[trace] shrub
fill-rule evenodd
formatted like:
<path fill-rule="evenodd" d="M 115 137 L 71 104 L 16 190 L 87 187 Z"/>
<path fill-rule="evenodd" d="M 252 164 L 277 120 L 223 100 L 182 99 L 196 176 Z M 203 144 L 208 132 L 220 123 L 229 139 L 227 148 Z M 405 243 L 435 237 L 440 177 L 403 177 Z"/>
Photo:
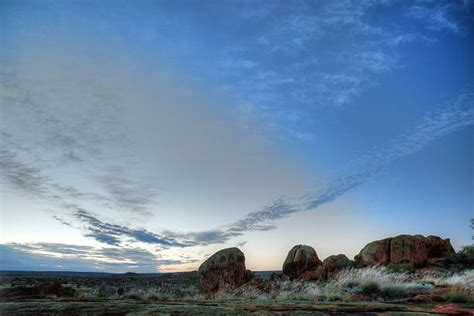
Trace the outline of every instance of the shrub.
<path fill-rule="evenodd" d="M 416 283 L 417 285 L 424 286 L 430 286 L 432 287 L 436 285 L 435 281 L 432 279 L 420 279 L 422 280 L 417 280 Z"/>
<path fill-rule="evenodd" d="M 309 300 L 308 296 L 307 296 L 302 293 L 290 292 L 285 292 L 286 296 L 285 299 L 288 300 L 292 301 L 295 300 Z"/>
<path fill-rule="evenodd" d="M 359 293 L 364 294 L 362 295 L 372 296 L 376 295 L 380 293 L 381 289 L 380 285 L 377 282 L 373 281 L 369 281 L 362 284 L 361 284 L 360 288 Z"/>
<path fill-rule="evenodd" d="M 460 271 L 468 269 L 474 269 L 474 245 L 468 245 L 470 246 L 465 246 L 458 252 L 454 254 L 447 254 L 446 259 L 449 265 L 451 270 Z"/>
<path fill-rule="evenodd" d="M 411 273 L 415 272 L 415 267 L 413 263 L 390 263 L 387 267 L 391 272 Z"/>
<path fill-rule="evenodd" d="M 465 303 L 469 301 L 469 295 L 467 292 L 459 290 L 449 290 L 445 295 L 446 299 L 451 302 L 454 303 Z"/>
<path fill-rule="evenodd" d="M 69 286 L 65 286 L 60 289 L 60 296 L 67 297 L 72 297 L 76 296 L 76 289 L 73 287 Z"/>
<path fill-rule="evenodd" d="M 388 300 L 401 298 L 406 297 L 407 293 L 406 289 L 404 287 L 400 286 L 387 286 L 382 288 L 381 289 L 379 295 L 383 298 Z"/>
<path fill-rule="evenodd" d="M 316 284 L 314 283 L 308 283 L 304 285 L 303 291 L 308 298 L 313 299 L 319 296 L 321 296 L 322 292 L 322 288 Z"/>
<path fill-rule="evenodd" d="M 320 299 L 324 301 L 338 301 L 345 300 L 346 294 L 343 288 L 336 282 L 329 282 L 322 288 L 320 296 Z"/>
<path fill-rule="evenodd" d="M 75 289 L 75 296 L 82 299 L 86 298 L 90 298 L 96 296 L 96 290 L 95 290 L 92 288 L 82 286 Z"/>
<path fill-rule="evenodd" d="M 102 283 L 95 291 L 95 296 L 103 298 L 112 297 L 116 295 L 117 291 L 115 287 L 110 286 L 103 284 Z"/>

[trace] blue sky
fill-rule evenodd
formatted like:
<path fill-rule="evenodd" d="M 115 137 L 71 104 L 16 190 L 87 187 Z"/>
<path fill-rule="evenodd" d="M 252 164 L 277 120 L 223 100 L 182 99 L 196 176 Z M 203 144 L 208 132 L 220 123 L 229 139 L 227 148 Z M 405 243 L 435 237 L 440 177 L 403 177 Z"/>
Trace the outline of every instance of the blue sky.
<path fill-rule="evenodd" d="M 221 1 L 4 1 L 0 4 L 1 126 L 1 198 L 0 269 L 108 271 L 171 271 L 195 269 L 204 258 L 221 247 L 236 246 L 243 248 L 250 269 L 279 269 L 288 249 L 299 242 L 313 245 L 322 258 L 340 252 L 353 257 L 368 241 L 402 233 L 436 234 L 451 239 L 457 249 L 472 242 L 469 220 L 474 214 L 474 66 L 473 3 L 469 1 Z"/>

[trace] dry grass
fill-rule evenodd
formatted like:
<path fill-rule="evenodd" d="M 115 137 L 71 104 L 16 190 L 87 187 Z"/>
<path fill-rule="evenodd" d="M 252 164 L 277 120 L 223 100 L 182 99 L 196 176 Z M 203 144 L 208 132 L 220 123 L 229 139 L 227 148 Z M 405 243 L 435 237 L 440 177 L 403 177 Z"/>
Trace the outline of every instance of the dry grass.
<path fill-rule="evenodd" d="M 102 278 L 92 282 L 88 279 L 71 281 L 62 284 L 72 288 L 76 298 L 81 299 L 101 298 L 112 299 L 119 299 L 124 298 L 145 301 L 164 301 L 168 300 L 185 301 L 195 301 L 214 300 L 218 301 L 237 300 L 272 301 L 280 302 L 293 301 L 321 301 L 332 302 L 336 301 L 373 300 L 391 301 L 421 294 L 435 294 L 436 287 L 448 287 L 445 296 L 448 301 L 463 300 L 466 296 L 468 301 L 472 301 L 472 294 L 474 290 L 474 270 L 469 270 L 462 273 L 453 273 L 430 271 L 418 272 L 414 274 L 393 271 L 381 266 L 342 270 L 335 278 L 322 283 L 293 281 L 278 279 L 273 281 L 257 279 L 246 284 L 230 293 L 221 293 L 214 295 L 206 295 L 201 291 L 197 282 L 180 281 L 176 282 L 170 277 L 149 283 L 141 279 L 119 279 L 115 278 L 107 279 Z"/>
<path fill-rule="evenodd" d="M 409 283 L 409 275 L 405 273 L 397 272 L 391 272 L 386 268 L 382 266 L 373 266 L 375 267 L 370 267 L 358 269 L 350 269 L 341 271 L 337 276 L 336 279 L 337 282 L 344 285 L 354 283 L 360 284 L 370 282 L 375 282 L 381 286 L 399 284 L 405 284 Z"/>
<path fill-rule="evenodd" d="M 422 281 L 429 282 L 437 286 L 451 286 L 461 288 L 467 290 L 474 290 L 474 270 L 467 270 L 462 272 L 456 273 L 450 273 L 447 275 L 441 275 L 438 273 L 431 271 L 426 272 L 422 274 L 420 278 Z"/>

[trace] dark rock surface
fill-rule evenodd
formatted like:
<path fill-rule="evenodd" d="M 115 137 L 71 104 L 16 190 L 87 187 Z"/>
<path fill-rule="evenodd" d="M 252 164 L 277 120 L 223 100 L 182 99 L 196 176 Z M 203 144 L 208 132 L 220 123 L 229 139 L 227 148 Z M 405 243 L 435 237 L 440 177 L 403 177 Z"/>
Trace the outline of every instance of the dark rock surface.
<path fill-rule="evenodd" d="M 338 255 L 334 255 L 330 256 L 324 260 L 322 264 L 318 269 L 318 280 L 326 280 L 330 278 L 334 278 L 341 270 L 348 269 L 354 267 L 355 263 L 342 253 Z"/>
<path fill-rule="evenodd" d="M 400 235 L 395 237 L 372 242 L 366 245 L 355 258 L 356 265 L 360 267 L 370 265 L 382 265 L 391 264 L 410 263 L 417 267 L 422 267 L 433 262 L 437 262 L 447 254 L 453 254 L 454 250 L 449 239 L 443 239 L 437 236 L 431 236 L 425 237 L 421 235 Z"/>
<path fill-rule="evenodd" d="M 312 247 L 305 245 L 297 245 L 292 248 L 289 252 L 284 262 L 283 267 L 283 273 L 292 279 L 300 277 L 306 272 L 311 271 L 315 271 L 320 264 L 321 266 L 321 261 L 318 257 L 316 251 Z"/>
<path fill-rule="evenodd" d="M 202 264 L 201 265 L 198 270 L 200 283 L 203 290 L 208 293 L 225 292 L 234 290 L 244 284 L 248 280 L 247 276 L 248 274 L 245 265 L 245 257 L 241 250 L 235 247 L 221 250 L 215 253 Z"/>

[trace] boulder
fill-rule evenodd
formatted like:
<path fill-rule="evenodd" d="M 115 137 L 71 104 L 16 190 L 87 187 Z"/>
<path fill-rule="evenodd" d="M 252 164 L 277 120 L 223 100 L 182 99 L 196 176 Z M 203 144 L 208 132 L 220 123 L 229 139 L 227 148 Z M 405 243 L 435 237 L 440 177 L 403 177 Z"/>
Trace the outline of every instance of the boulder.
<path fill-rule="evenodd" d="M 435 260 L 443 258 L 445 254 L 455 253 L 449 239 L 445 239 L 435 236 L 431 236 L 425 237 L 421 235 L 400 235 L 395 237 L 372 242 L 365 246 L 355 258 L 356 264 L 359 267 L 369 265 L 385 265 L 390 264 L 394 265 L 404 263 L 409 263 L 416 267 L 422 267 L 434 262 L 438 262 L 441 260 Z"/>
<path fill-rule="evenodd" d="M 390 244 L 392 237 L 372 242 L 366 245 L 355 258 L 356 265 L 359 267 L 367 265 L 375 265 L 386 264 L 390 262 Z"/>
<path fill-rule="evenodd" d="M 245 257 L 241 250 L 235 247 L 221 250 L 214 254 L 203 263 L 201 265 L 198 270 L 199 278 L 202 289 L 207 293 L 226 292 L 234 290 L 244 284 L 247 280 L 247 271 L 245 265 Z"/>
<path fill-rule="evenodd" d="M 340 271 L 346 269 L 354 267 L 354 262 L 348 258 L 343 253 L 338 255 L 334 255 L 330 256 L 324 260 L 322 264 L 317 270 L 317 278 L 321 281 L 326 280 L 330 278 L 334 278 Z"/>
<path fill-rule="evenodd" d="M 306 245 L 297 245 L 292 248 L 289 252 L 284 262 L 283 267 L 283 273 L 292 279 L 298 278 L 308 271 L 315 271 L 317 267 L 321 264 L 321 262 L 317 255 L 315 250 L 311 247 Z"/>
<path fill-rule="evenodd" d="M 455 252 L 454 248 L 453 247 L 450 242 L 450 239 L 443 239 L 437 236 L 433 236 L 431 235 L 427 237 L 425 242 L 426 242 L 428 253 L 428 257 L 431 258 L 442 258 L 447 254 L 454 254 Z"/>
<path fill-rule="evenodd" d="M 395 264 L 402 263 L 412 263 L 416 267 L 421 267 L 427 262 L 428 258 L 428 250 L 427 246 L 425 242 L 425 237 L 418 235 L 413 236 L 409 235 L 400 235 L 392 239 L 390 245 L 390 262 Z"/>

